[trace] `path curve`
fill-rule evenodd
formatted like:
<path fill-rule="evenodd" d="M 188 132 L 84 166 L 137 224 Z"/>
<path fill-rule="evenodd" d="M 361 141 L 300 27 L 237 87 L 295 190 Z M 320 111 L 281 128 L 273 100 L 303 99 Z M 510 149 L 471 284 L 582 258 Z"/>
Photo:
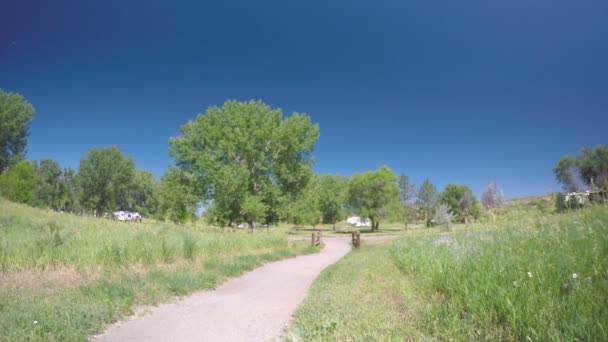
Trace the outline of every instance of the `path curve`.
<path fill-rule="evenodd" d="M 280 338 L 292 315 L 305 297 L 313 281 L 323 269 L 339 260 L 350 250 L 350 239 L 338 238 L 324 238 L 325 248 L 319 253 L 270 263 L 224 283 L 212 291 L 199 291 L 182 300 L 153 308 L 151 314 L 141 317 L 133 317 L 113 325 L 104 334 L 93 337 L 91 341 L 272 341 Z"/>

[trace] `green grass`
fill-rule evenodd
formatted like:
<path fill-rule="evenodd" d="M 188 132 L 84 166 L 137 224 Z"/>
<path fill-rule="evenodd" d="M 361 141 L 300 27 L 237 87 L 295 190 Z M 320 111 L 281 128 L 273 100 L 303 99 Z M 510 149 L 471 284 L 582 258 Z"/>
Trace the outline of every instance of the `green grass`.
<path fill-rule="evenodd" d="M 313 285 L 310 295 L 299 309 L 293 323 L 287 331 L 287 339 L 296 341 L 401 340 L 459 340 L 604 341 L 608 339 L 608 206 L 595 206 L 562 214 L 544 213 L 537 208 L 517 208 L 489 215 L 484 222 L 466 226 L 458 226 L 455 232 L 449 233 L 434 229 L 407 233 L 389 246 L 363 246 L 323 272 Z"/>
<path fill-rule="evenodd" d="M 417 326 L 416 315 L 423 303 L 418 300 L 412 279 L 404 276 L 391 258 L 388 245 L 368 246 L 364 244 L 360 250 L 354 250 L 335 264 L 324 270 L 314 283 L 305 301 L 296 313 L 294 321 L 287 331 L 287 340 L 294 341 L 385 341 L 422 340 L 424 336 Z"/>
<path fill-rule="evenodd" d="M 402 239 L 394 244 L 391 253 L 408 277 L 416 279 L 419 287 L 438 300 L 420 318 L 428 333 L 440 339 L 475 340 L 608 340 L 608 249 L 608 207 L 598 206 L 561 215 L 526 215 L 499 224 L 497 229 L 451 235 Z"/>
<path fill-rule="evenodd" d="M 288 242 L 284 233 L 260 231 L 257 235 L 246 232 L 226 232 L 161 223 L 130 224 L 49 212 L 16 204 L 0 199 L 0 341 L 71 341 L 86 340 L 90 334 L 101 332 L 105 325 L 132 313 L 136 305 L 153 305 L 202 289 L 212 289 L 229 277 L 237 276 L 266 262 L 316 252 L 320 248 L 310 248 L 307 242 Z"/>

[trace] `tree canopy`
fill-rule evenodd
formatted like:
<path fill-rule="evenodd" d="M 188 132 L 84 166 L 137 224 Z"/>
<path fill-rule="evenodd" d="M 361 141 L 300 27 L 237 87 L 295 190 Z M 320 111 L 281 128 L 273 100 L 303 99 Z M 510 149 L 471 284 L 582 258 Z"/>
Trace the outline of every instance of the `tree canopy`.
<path fill-rule="evenodd" d="M 348 184 L 348 179 L 344 177 L 328 175 L 320 175 L 315 177 L 319 199 L 319 209 L 321 213 L 322 220 L 324 224 L 334 224 L 345 217 L 345 206 L 347 198 Z"/>
<path fill-rule="evenodd" d="M 464 222 L 470 216 L 477 217 L 478 213 L 473 209 L 477 201 L 473 195 L 471 190 L 468 186 L 464 185 L 448 184 L 443 192 L 439 196 L 438 200 L 440 203 L 444 203 L 448 205 L 457 220 Z"/>
<path fill-rule="evenodd" d="M 39 179 L 36 170 L 36 166 L 34 162 L 26 161 L 21 161 L 8 171 L 0 174 L 0 195 L 1 195 L 13 201 L 33 205 L 37 205 L 36 190 L 39 183 Z"/>
<path fill-rule="evenodd" d="M 84 207 L 90 210 L 94 210 L 99 214 L 117 209 L 128 209 L 128 195 L 133 181 L 135 170 L 135 164 L 133 159 L 125 157 L 118 147 L 110 147 L 101 149 L 93 148 L 89 151 L 88 155 L 80 161 L 78 178 L 82 191 L 82 203 Z"/>
<path fill-rule="evenodd" d="M 40 184 L 38 192 L 39 200 L 46 205 L 52 208 L 57 209 L 61 208 L 62 204 L 63 192 L 66 191 L 62 178 L 63 173 L 60 165 L 56 162 L 50 159 L 42 159 L 39 163 L 37 170 L 40 178 Z"/>
<path fill-rule="evenodd" d="M 416 196 L 418 205 L 424 210 L 426 220 L 429 220 L 430 215 L 437 202 L 438 192 L 435 186 L 431 183 L 429 179 L 426 179 L 421 186 L 418 191 Z"/>
<path fill-rule="evenodd" d="M 556 179 L 563 187 L 565 191 L 572 192 L 585 190 L 591 187 L 602 188 L 608 191 L 608 146 L 604 145 L 600 145 L 595 148 L 586 148 L 582 149 L 578 157 L 565 156 L 559 160 L 557 165 L 553 169 Z"/>
<path fill-rule="evenodd" d="M 159 189 L 159 216 L 164 219 L 166 218 L 177 223 L 183 223 L 194 216 L 199 201 L 193 192 L 194 182 L 194 177 L 190 174 L 171 167 L 161 178 Z"/>
<path fill-rule="evenodd" d="M 379 170 L 360 174 L 355 174 L 349 183 L 348 202 L 352 209 L 362 217 L 368 217 L 372 224 L 372 231 L 378 230 L 380 220 L 386 216 L 388 208 L 395 203 L 399 203 L 399 190 L 397 182 L 397 178 L 393 171 L 384 165 Z"/>
<path fill-rule="evenodd" d="M 34 117 L 34 107 L 23 99 L 22 95 L 4 92 L 0 88 L 0 174 L 16 164 L 24 158 L 29 130 L 32 121 Z"/>
<path fill-rule="evenodd" d="M 273 109 L 260 101 L 241 102 L 228 101 L 221 107 L 212 107 L 192 121 L 181 127 L 181 136 L 170 140 L 170 153 L 179 169 L 194 176 L 195 195 L 201 200 L 211 203 L 216 221 L 230 223 L 238 221 L 246 221 L 254 228 L 258 221 L 269 223 L 279 221 L 281 203 L 288 197 L 294 197 L 307 185 L 312 173 L 311 169 L 313 162 L 310 154 L 319 135 L 318 125 L 312 125 L 308 115 L 295 113 L 290 117 L 283 119 L 281 109 Z"/>

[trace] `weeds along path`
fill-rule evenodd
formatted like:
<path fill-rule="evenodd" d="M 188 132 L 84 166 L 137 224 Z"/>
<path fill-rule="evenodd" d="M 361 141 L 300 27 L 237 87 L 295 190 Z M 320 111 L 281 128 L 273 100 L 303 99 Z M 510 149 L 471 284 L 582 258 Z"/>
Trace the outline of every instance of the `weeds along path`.
<path fill-rule="evenodd" d="M 304 299 L 310 286 L 319 273 L 325 268 L 342 258 L 350 249 L 349 239 L 339 238 L 326 238 L 324 248 L 320 253 L 293 258 L 268 264 L 245 274 L 241 277 L 229 280 L 213 291 L 201 291 L 174 303 L 166 304 L 153 308 L 149 314 L 141 317 L 136 316 L 111 326 L 104 334 L 93 337 L 91 341 L 272 341 L 280 337 L 290 320 L 293 313 Z"/>

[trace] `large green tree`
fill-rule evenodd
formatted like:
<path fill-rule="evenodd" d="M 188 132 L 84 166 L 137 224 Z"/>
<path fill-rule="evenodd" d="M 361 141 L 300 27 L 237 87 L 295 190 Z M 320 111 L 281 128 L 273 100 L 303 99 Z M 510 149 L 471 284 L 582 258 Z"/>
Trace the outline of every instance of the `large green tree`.
<path fill-rule="evenodd" d="M 297 196 L 307 184 L 312 174 L 311 168 L 313 163 L 310 154 L 319 135 L 318 125 L 312 125 L 310 119 L 307 115 L 295 113 L 290 117 L 283 119 L 281 109 L 273 109 L 260 101 L 240 102 L 228 101 L 221 107 L 212 107 L 192 121 L 181 127 L 181 136 L 170 140 L 170 152 L 178 168 L 194 176 L 195 193 L 200 200 L 210 202 L 213 210 L 206 215 L 219 222 L 231 222 L 246 221 L 253 229 L 262 217 L 267 224 L 279 220 L 281 203 L 286 203 L 288 198 Z"/>
<path fill-rule="evenodd" d="M 78 176 L 79 184 L 82 191 L 82 203 L 85 208 L 89 210 L 94 210 L 98 215 L 117 209 L 128 209 L 128 196 L 133 182 L 135 170 L 135 164 L 133 159 L 125 157 L 121 150 L 115 147 L 101 149 L 93 148 L 89 151 L 88 155 L 80 161 Z"/>
<path fill-rule="evenodd" d="M 385 217 L 389 208 L 394 204 L 399 202 L 399 190 L 396 176 L 390 168 L 383 166 L 379 170 L 360 174 L 355 174 L 349 183 L 348 202 L 352 209 L 362 217 L 369 218 L 372 224 L 372 231 L 378 230 L 380 220 Z"/>
<path fill-rule="evenodd" d="M 5 92 L 0 89 L 0 174 L 16 164 L 23 159 L 26 151 L 27 137 L 29 133 L 29 129 L 34 116 L 34 108 L 21 95 Z"/>

